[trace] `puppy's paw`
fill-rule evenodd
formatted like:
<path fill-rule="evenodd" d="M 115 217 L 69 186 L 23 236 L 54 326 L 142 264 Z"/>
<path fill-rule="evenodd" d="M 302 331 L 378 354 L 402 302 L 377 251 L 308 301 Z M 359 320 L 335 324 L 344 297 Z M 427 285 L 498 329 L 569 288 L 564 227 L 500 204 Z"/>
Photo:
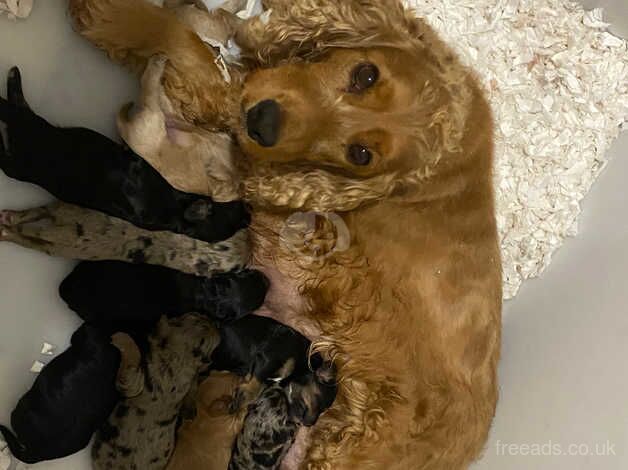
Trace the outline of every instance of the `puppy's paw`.
<path fill-rule="evenodd" d="M 116 387 L 117 389 L 123 397 L 130 398 L 136 397 L 142 393 L 144 388 L 144 376 L 141 368 L 137 367 L 138 368 L 130 368 L 120 369 L 116 381 Z"/>
<path fill-rule="evenodd" d="M 3 210 L 1 211 L 0 212 L 0 226 L 5 227 L 9 227 L 13 225 L 14 225 L 14 218 L 15 212 L 13 211 L 7 210 Z"/>
<path fill-rule="evenodd" d="M 161 54 L 157 54 L 152 56 L 149 60 L 144 74 L 157 78 L 158 77 L 160 81 L 165 69 L 168 60 L 167 56 Z"/>

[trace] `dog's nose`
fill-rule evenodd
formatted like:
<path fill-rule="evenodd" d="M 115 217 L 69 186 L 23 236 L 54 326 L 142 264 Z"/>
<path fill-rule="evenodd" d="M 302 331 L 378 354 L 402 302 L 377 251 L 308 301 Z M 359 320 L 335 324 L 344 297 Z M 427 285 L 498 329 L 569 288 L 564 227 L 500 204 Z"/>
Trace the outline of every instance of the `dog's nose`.
<path fill-rule="evenodd" d="M 257 142 L 264 147 L 273 147 L 277 142 L 279 134 L 280 122 L 280 106 L 275 100 L 265 100 L 260 102 L 248 111 L 247 116 L 247 130 L 249 137 Z"/>

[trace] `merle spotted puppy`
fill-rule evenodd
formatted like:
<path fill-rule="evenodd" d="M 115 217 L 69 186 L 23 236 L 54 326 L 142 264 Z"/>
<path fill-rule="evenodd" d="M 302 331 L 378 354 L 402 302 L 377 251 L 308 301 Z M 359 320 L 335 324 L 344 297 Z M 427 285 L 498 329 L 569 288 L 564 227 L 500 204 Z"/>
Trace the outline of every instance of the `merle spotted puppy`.
<path fill-rule="evenodd" d="M 211 321 L 204 317 L 194 314 L 187 314 L 181 317 L 169 319 L 162 317 L 153 333 L 149 338 L 149 350 L 146 354 L 144 368 L 128 369 L 129 374 L 139 374 L 143 380 L 143 390 L 136 396 L 122 400 L 116 407 L 105 425 L 98 431 L 92 450 L 93 470 L 161 470 L 165 468 L 174 449 L 176 427 L 183 402 L 196 382 L 199 371 L 206 368 L 212 353 L 219 341 L 219 336 Z M 136 379 L 132 377 L 118 377 L 126 384 L 137 383 Z"/>
<path fill-rule="evenodd" d="M 139 227 L 151 230 L 171 231 L 209 242 L 224 240 L 249 224 L 250 217 L 244 204 L 240 201 L 217 203 L 210 198 L 182 192 L 172 188 L 160 174 L 140 157 L 127 148 L 91 130 L 83 128 L 64 128 L 53 126 L 32 111 L 23 96 L 20 71 L 15 67 L 10 70 L 8 80 L 8 100 L 0 98 L 0 120 L 7 124 L 8 146 L 4 152 L 0 144 L 0 167 L 9 177 L 39 185 L 62 201 L 90 208 L 128 221 Z"/>
<path fill-rule="evenodd" d="M 289 404 L 283 389 L 277 384 L 264 389 L 257 400 L 250 406 L 241 431 L 236 438 L 228 470 L 275 470 L 279 468 L 285 456 L 294 442 L 298 426 L 291 415 Z"/>
<path fill-rule="evenodd" d="M 212 355 L 212 369 L 228 371 L 245 378 L 245 383 L 240 388 L 239 393 L 241 397 L 235 402 L 235 406 L 239 405 L 238 401 L 253 402 L 264 386 L 279 383 L 285 389 L 292 418 L 307 426 L 314 425 L 320 414 L 333 404 L 337 391 L 334 368 L 332 364 L 324 361 L 321 355 L 317 353 L 310 358 L 310 341 L 298 332 L 270 318 L 251 315 L 219 327 L 221 342 Z"/>
<path fill-rule="evenodd" d="M 249 314 L 262 305 L 269 284 L 262 272 L 249 270 L 218 274 L 210 278 L 199 277 L 160 266 L 144 265 L 134 265 L 116 261 L 100 261 L 96 262 L 81 262 L 62 282 L 59 289 L 60 296 L 81 318 L 108 331 L 124 331 L 135 337 L 149 332 L 156 324 L 162 314 L 172 318 L 190 312 L 197 312 L 219 321 L 233 321 Z"/>
<path fill-rule="evenodd" d="M 20 460 L 28 464 L 65 457 L 75 453 L 87 446 L 94 432 L 108 419 L 119 397 L 116 387 L 116 378 L 121 362 L 120 351 L 112 345 L 110 336 L 89 325 L 83 325 L 72 335 L 70 347 L 44 367 L 32 387 L 19 401 L 11 416 L 11 424 L 15 434 L 2 425 L 0 429 L 13 455 Z"/>
<path fill-rule="evenodd" d="M 30 249 L 41 251 L 53 256 L 84 260 L 110 260 L 166 266 L 180 271 L 204 277 L 218 273 L 241 269 L 251 257 L 247 229 L 240 230 L 229 239 L 215 243 L 204 242 L 184 235 L 165 231 L 151 231 L 139 228 L 126 221 L 101 212 L 58 201 L 46 206 L 19 211 L 0 210 L 0 241 L 8 241 Z"/>

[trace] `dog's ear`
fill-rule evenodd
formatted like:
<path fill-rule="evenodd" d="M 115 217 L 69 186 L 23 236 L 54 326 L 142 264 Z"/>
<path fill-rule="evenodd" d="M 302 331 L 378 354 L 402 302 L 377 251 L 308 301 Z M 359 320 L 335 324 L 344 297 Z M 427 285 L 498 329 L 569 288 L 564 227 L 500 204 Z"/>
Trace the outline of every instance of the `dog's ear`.
<path fill-rule="evenodd" d="M 382 46 L 389 46 L 410 41 L 421 36 L 421 24 L 413 14 L 404 8 L 400 0 L 311 0 L 304 2 L 297 2 L 282 0 L 272 0 L 264 3 L 272 9 L 268 13 L 245 22 L 236 35 L 236 41 L 242 47 L 244 56 L 263 65 L 273 66 L 280 62 L 300 57 L 309 57 L 317 55 L 330 48 Z"/>

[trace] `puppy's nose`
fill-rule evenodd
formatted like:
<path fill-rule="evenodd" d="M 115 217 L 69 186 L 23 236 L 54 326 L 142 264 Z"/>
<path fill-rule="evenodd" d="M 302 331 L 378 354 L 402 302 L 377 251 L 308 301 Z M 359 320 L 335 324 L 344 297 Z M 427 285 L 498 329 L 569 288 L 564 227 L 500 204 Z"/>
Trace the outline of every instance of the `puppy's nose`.
<path fill-rule="evenodd" d="M 257 142 L 264 147 L 273 147 L 277 142 L 279 134 L 280 122 L 280 106 L 275 100 L 265 100 L 260 102 L 248 111 L 247 116 L 247 130 L 249 137 Z"/>

